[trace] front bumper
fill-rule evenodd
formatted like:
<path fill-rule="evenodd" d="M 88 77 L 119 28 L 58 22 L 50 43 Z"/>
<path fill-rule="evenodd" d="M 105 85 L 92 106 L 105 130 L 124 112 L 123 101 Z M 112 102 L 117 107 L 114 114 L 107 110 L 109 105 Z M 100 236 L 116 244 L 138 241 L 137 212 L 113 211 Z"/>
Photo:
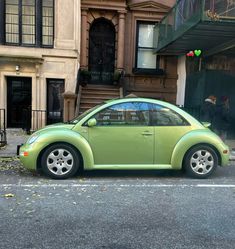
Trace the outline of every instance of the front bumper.
<path fill-rule="evenodd" d="M 35 151 L 35 146 L 33 145 L 24 144 L 19 146 L 19 156 L 20 160 L 25 168 L 32 170 L 36 170 L 37 168 L 37 163 L 38 153 L 36 149 Z"/>
<path fill-rule="evenodd" d="M 16 148 L 17 153 L 16 153 L 18 157 L 20 154 L 20 147 L 24 144 L 19 144 L 21 145 L 17 145 L 17 150 Z"/>

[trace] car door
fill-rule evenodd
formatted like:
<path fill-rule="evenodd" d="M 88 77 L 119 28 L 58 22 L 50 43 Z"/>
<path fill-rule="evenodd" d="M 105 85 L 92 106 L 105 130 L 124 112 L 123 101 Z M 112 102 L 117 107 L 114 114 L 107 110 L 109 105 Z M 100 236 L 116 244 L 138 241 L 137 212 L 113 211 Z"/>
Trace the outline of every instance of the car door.
<path fill-rule="evenodd" d="M 154 162 L 154 164 L 171 164 L 171 159 L 172 153 L 177 143 L 181 138 L 193 128 L 191 126 L 181 115 L 167 107 L 157 104 L 151 104 L 150 111 L 150 123 L 154 126 L 155 139 Z"/>
<path fill-rule="evenodd" d="M 93 127 L 88 127 L 88 138 L 94 157 L 95 165 L 114 165 L 153 164 L 154 129 L 153 127 L 149 126 L 149 116 L 148 103 L 140 102 L 131 102 L 116 104 L 102 110 L 93 116 L 97 121 L 97 125 Z"/>

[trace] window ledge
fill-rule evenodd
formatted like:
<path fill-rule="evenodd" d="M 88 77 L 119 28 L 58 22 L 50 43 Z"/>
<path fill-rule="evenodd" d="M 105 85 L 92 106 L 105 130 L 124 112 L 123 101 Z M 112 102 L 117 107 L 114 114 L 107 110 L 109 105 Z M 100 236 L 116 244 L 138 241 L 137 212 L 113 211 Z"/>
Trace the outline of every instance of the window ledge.
<path fill-rule="evenodd" d="M 157 75 L 161 76 L 165 75 L 165 71 L 162 69 L 149 69 L 137 68 L 133 68 L 132 72 L 134 73 L 132 74 L 139 75 L 154 75 L 152 76 Z"/>
<path fill-rule="evenodd" d="M 6 61 L 4 60 L 16 62 L 24 60 L 26 62 L 35 62 L 40 64 L 43 63 L 44 59 L 43 60 L 42 56 L 38 56 L 30 55 L 31 56 L 23 55 L 18 55 L 4 54 L 0 53 L 0 61 Z"/>

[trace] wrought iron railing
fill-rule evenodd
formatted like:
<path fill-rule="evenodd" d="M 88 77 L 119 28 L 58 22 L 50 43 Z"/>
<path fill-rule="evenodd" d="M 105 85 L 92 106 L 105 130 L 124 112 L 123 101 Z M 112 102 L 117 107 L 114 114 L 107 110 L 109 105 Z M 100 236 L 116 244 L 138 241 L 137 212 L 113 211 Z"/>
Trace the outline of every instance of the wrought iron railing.
<path fill-rule="evenodd" d="M 47 125 L 55 123 L 58 123 L 63 121 L 63 111 L 59 111 L 49 112 L 45 110 L 32 110 L 32 126 L 31 130 L 34 131 L 35 131 L 42 128 Z"/>
<path fill-rule="evenodd" d="M 174 6 L 168 13 L 155 27 L 155 32 L 154 39 L 155 47 L 157 51 L 159 50 L 182 35 L 185 32 L 194 26 L 201 21 L 235 21 L 235 0 L 178 0 Z"/>
<path fill-rule="evenodd" d="M 205 0 L 204 7 L 204 11 L 207 11 L 207 16 L 213 19 L 219 19 L 217 20 L 226 19 L 231 19 L 235 18 L 235 1 L 233 0 Z"/>
<path fill-rule="evenodd" d="M 34 131 L 39 129 L 45 126 L 46 122 L 46 112 L 47 114 L 46 110 L 32 110 L 32 130 Z"/>
<path fill-rule="evenodd" d="M 5 109 L 0 109 L 0 147 L 5 146 L 7 143 L 6 128 L 6 120 L 5 122 L 6 114 Z"/>

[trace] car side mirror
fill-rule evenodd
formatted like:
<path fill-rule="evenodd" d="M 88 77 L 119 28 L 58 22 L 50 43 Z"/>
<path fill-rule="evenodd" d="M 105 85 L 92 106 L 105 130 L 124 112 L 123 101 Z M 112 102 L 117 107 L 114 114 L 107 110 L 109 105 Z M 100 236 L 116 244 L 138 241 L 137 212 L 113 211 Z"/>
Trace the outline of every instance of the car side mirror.
<path fill-rule="evenodd" d="M 96 126 L 97 122 L 98 121 L 94 118 L 90 118 L 92 119 L 88 120 L 87 124 L 89 128 L 90 127 Z"/>
<path fill-rule="evenodd" d="M 202 122 L 203 126 L 206 128 L 210 128 L 211 124 L 212 123 L 206 122 Z"/>

